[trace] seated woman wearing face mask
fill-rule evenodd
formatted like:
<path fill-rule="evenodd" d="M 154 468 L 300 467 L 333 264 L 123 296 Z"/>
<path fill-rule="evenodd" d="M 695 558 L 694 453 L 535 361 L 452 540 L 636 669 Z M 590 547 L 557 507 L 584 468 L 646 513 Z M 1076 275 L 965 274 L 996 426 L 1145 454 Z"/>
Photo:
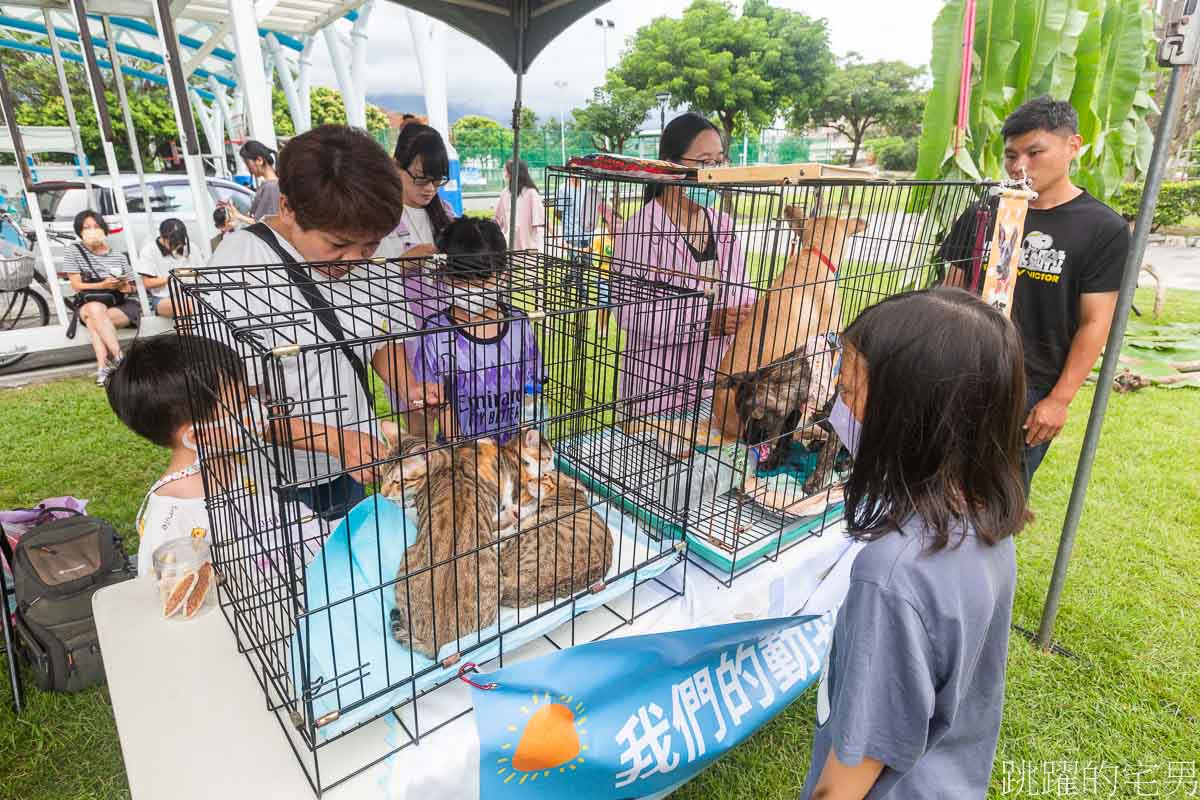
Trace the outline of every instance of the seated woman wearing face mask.
<path fill-rule="evenodd" d="M 179 218 L 168 218 L 161 223 L 158 237 L 146 243 L 142 250 L 140 271 L 143 276 L 143 283 L 147 291 L 151 311 L 158 316 L 171 318 L 176 315 L 169 293 L 168 282 L 172 269 L 200 266 L 200 260 L 197 253 L 191 249 L 186 225 Z"/>
<path fill-rule="evenodd" d="M 74 294 L 75 313 L 88 329 L 97 364 L 96 383 L 102 387 L 108 375 L 122 358 L 122 350 L 115 329 L 138 325 L 141 310 L 132 281 L 133 276 L 127 255 L 113 252 L 107 243 L 108 225 L 98 212 L 88 209 L 78 213 L 74 221 L 74 229 L 81 242 L 65 249 L 61 270 L 68 275 Z M 74 322 L 67 335 L 74 336 Z"/>
<path fill-rule="evenodd" d="M 740 324 L 751 317 L 756 293 L 747 283 L 744 256 L 730 216 L 716 209 L 718 196 L 710 189 L 660 183 L 647 186 L 644 207 L 624 222 L 614 244 L 612 272 L 696 290 L 713 288 L 700 277 L 719 280 L 717 301 L 710 319 L 684 319 L 675 311 L 663 315 L 642 313 L 640 306 L 633 306 L 617 320 L 627 336 L 620 372 L 618 397 L 631 403 L 631 414 L 660 414 L 683 408 L 689 401 L 691 390 L 667 394 L 655 391 L 677 376 L 699 376 L 709 382 Z M 726 164 L 723 142 L 717 129 L 704 117 L 690 112 L 675 118 L 664 129 L 658 157 L 696 170 Z M 704 337 L 697 332 L 702 323 L 717 338 L 711 341 L 702 365 Z M 619 279 L 611 289 L 614 302 L 622 302 Z"/>

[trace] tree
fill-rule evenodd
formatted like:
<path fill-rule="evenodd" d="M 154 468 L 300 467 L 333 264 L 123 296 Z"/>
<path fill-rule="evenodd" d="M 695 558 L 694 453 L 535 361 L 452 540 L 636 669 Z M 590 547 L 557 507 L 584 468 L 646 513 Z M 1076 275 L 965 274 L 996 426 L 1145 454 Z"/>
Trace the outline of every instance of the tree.
<path fill-rule="evenodd" d="M 1054 0 L 1051 14 L 1045 0 L 1020 0 L 980 2 L 976 15 L 969 115 L 960 148 L 955 147 L 965 0 L 949 0 L 933 24 L 933 84 L 924 112 L 917 177 L 927 179 L 946 177 L 993 178 L 1003 176 L 1003 141 L 999 134 L 1005 117 L 1024 101 L 1045 94 L 1070 101 L 1079 116 L 1084 149 L 1076 164 L 1074 180 L 1102 200 L 1116 192 L 1127 176 L 1145 171 L 1154 142 L 1147 118 L 1156 108 L 1150 94 L 1158 71 L 1154 65 L 1153 11 L 1142 0 Z"/>
<path fill-rule="evenodd" d="M 316 87 L 310 91 L 311 122 L 314 127 L 323 124 L 348 124 L 341 92 L 330 87 Z M 281 137 L 289 137 L 295 135 L 295 129 L 286 97 L 277 84 L 272 89 L 272 104 L 273 120 L 276 134 Z M 389 129 L 389 121 L 386 113 L 378 106 L 368 103 L 366 107 L 366 116 L 367 130 L 372 133 Z"/>
<path fill-rule="evenodd" d="M 451 129 L 451 138 L 457 148 L 503 148 L 512 146 L 512 134 L 493 119 L 478 115 L 467 115 L 462 117 L 454 123 Z"/>
<path fill-rule="evenodd" d="M 833 62 L 825 21 L 768 5 L 766 0 L 746 0 L 741 17 L 735 17 L 731 6 L 723 0 L 694 0 L 679 19 L 660 17 L 638 31 L 614 73 L 625 85 L 646 93 L 670 92 L 674 103 L 718 118 L 728 140 L 740 114 L 745 115 L 747 127 L 760 128 L 770 125 L 782 110 L 788 110 L 794 120 L 807 120 L 816 101 L 820 99 Z"/>
<path fill-rule="evenodd" d="M 532 132 L 536 130 L 537 126 L 537 114 L 531 109 L 522 105 L 519 119 L 521 130 L 527 132 Z"/>
<path fill-rule="evenodd" d="M 607 150 L 610 145 L 613 152 L 619 153 L 623 151 L 626 140 L 638 130 L 655 101 L 653 94 L 647 91 L 640 91 L 627 85 L 616 75 L 611 75 L 597 97 L 589 100 L 583 108 L 573 110 L 572 115 L 578 127 L 592 133 L 593 146 L 600 150 Z"/>
<path fill-rule="evenodd" d="M 824 97 L 813 110 L 814 117 L 819 123 L 837 131 L 851 140 L 852 148 L 849 163 L 855 164 L 862 143 L 872 128 L 887 126 L 898 121 L 902 123 L 911 116 L 913 97 L 922 95 L 916 84 L 925 70 L 899 61 L 880 61 L 865 63 L 857 53 L 849 53 L 842 61 L 840 68 L 829 78 Z"/>

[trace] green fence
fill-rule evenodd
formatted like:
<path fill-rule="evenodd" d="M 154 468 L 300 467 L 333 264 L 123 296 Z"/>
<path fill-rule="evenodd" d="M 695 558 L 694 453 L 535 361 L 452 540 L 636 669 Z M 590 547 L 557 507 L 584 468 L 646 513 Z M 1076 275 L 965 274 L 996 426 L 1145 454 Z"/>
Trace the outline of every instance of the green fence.
<path fill-rule="evenodd" d="M 599 142 L 586 132 L 570 131 L 561 140 L 556 133 L 544 131 L 522 134 L 521 147 L 522 158 L 528 163 L 534 181 L 539 187 L 544 186 L 545 167 L 559 165 L 573 157 L 597 152 Z M 728 150 L 732 164 L 784 164 L 823 160 L 822 141 L 804 137 L 788 137 L 761 143 L 753 139 L 744 143 L 735 139 Z M 469 194 L 498 192 L 503 187 L 503 166 L 511 156 L 511 145 L 506 147 L 458 147 L 463 191 Z M 626 156 L 657 157 L 658 136 L 641 136 L 627 141 L 622 151 Z"/>

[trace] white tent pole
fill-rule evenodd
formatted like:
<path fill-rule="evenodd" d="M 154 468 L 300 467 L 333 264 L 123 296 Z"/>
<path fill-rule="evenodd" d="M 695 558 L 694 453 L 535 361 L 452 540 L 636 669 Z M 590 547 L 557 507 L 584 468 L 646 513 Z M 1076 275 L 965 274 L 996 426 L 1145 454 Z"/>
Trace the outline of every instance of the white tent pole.
<path fill-rule="evenodd" d="M 56 273 L 55 264 L 45 224 L 37 198 L 33 190 L 33 184 L 26 153 L 19 128 L 16 122 L 16 115 L 3 66 L 0 63 L 0 110 L 3 114 L 17 160 L 18 170 L 21 179 L 24 198 L 32 220 L 39 251 L 46 273 L 47 283 L 50 289 L 56 317 L 60 326 L 64 328 L 68 325 L 68 317 Z"/>
<path fill-rule="evenodd" d="M 306 35 L 304 39 L 304 46 L 299 59 L 297 81 L 297 92 L 303 108 L 303 114 L 304 130 L 312 128 L 311 97 L 312 52 L 317 39 L 311 35 Z"/>
<path fill-rule="evenodd" d="M 227 0 L 237 56 L 238 84 L 244 99 L 244 111 L 250 136 L 272 149 L 278 149 L 272 114 L 270 88 L 262 62 L 254 4 L 245 0 Z"/>
<path fill-rule="evenodd" d="M 43 15 L 58 79 L 59 86 L 63 97 L 67 119 L 74 140 L 77 158 L 85 187 L 86 196 L 94 199 L 90 170 L 83 144 L 70 90 L 66 77 L 64 64 L 51 11 L 43 8 Z M 89 206 L 93 202 L 89 199 Z"/>
<path fill-rule="evenodd" d="M 168 75 L 168 86 L 177 125 L 183 145 L 185 164 L 193 198 L 198 227 L 201 233 L 199 247 L 203 259 L 207 261 L 211 255 L 211 240 L 216 236 L 212 218 L 213 204 L 207 188 L 201 152 L 193 118 L 187 96 L 188 90 L 181 59 L 173 19 L 170 14 L 170 0 L 154 0 L 155 23 L 164 61 Z"/>
<path fill-rule="evenodd" d="M 351 77 L 356 113 L 361 120 L 361 127 L 366 128 L 366 77 L 367 73 L 366 54 L 368 35 L 367 30 L 374 5 L 374 0 L 369 0 L 363 6 L 358 9 L 358 15 L 352 26 L 351 35 Z"/>
<path fill-rule="evenodd" d="M 140 250 L 132 226 L 115 151 L 111 119 L 88 22 L 84 0 L 72 0 L 72 7 L 86 65 L 85 74 L 97 119 L 108 174 L 111 180 L 111 192 L 123 229 L 129 259 L 136 275 L 140 273 Z M 144 288 L 139 280 L 137 286 L 139 297 L 145 309 L 147 303 Z"/>
<path fill-rule="evenodd" d="M 304 125 L 304 112 L 292 73 L 277 38 L 274 33 L 268 33 L 265 39 L 268 51 L 274 62 L 276 72 L 279 76 L 281 85 L 287 101 L 295 132 L 299 134 L 308 130 L 308 126 Z"/>
<path fill-rule="evenodd" d="M 200 119 L 210 151 L 207 155 L 213 162 L 214 174 L 224 178 L 226 174 L 223 156 L 217 151 L 222 141 L 220 123 L 218 119 L 219 111 L 215 103 L 211 110 L 206 106 L 195 87 L 189 85 L 188 94 L 194 113 Z"/>
<path fill-rule="evenodd" d="M 445 141 L 449 143 L 448 107 L 445 62 L 445 24 L 408 9 L 407 13 L 420 75 L 422 80 L 428 124 L 439 131 Z"/>
<path fill-rule="evenodd" d="M 230 140 L 238 139 L 234 124 L 234 119 L 229 105 L 226 87 L 218 82 L 214 77 L 210 76 L 209 82 L 210 88 L 216 98 L 216 102 L 221 114 L 222 122 Z M 222 162 L 226 161 L 224 144 L 222 144 L 221 152 Z"/>
<path fill-rule="evenodd" d="M 358 119 L 356 105 L 352 97 L 353 87 L 341 44 L 338 40 L 336 31 L 332 24 L 325 27 L 322 32 L 334 68 L 345 109 L 348 125 L 365 128 L 365 119 Z"/>
<path fill-rule="evenodd" d="M 109 16 L 105 15 L 101 17 L 104 34 L 108 45 L 110 62 L 125 125 L 133 164 L 137 176 L 149 236 L 157 236 L 152 214 L 150 197 L 145 180 L 144 169 L 126 89 L 121 71 L 120 57 L 117 50 Z M 143 313 L 149 313 L 149 307 L 147 303 L 143 309 Z M 139 297 L 144 293 L 139 288 Z M 136 279 L 140 285 L 140 275 Z"/>

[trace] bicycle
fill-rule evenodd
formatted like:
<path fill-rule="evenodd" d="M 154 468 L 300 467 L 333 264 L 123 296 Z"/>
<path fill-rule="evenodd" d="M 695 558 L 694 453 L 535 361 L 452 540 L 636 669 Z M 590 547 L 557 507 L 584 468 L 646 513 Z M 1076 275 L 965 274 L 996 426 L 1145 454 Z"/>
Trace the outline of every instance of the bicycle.
<path fill-rule="evenodd" d="M 50 321 L 50 310 L 46 299 L 42 293 L 30 286 L 35 280 L 46 287 L 46 278 L 36 272 L 36 260 L 29 239 L 7 212 L 0 212 L 0 335 L 8 331 L 48 326 Z M 27 356 L 27 351 L 0 355 L 0 369 L 8 368 L 17 364 Z"/>

